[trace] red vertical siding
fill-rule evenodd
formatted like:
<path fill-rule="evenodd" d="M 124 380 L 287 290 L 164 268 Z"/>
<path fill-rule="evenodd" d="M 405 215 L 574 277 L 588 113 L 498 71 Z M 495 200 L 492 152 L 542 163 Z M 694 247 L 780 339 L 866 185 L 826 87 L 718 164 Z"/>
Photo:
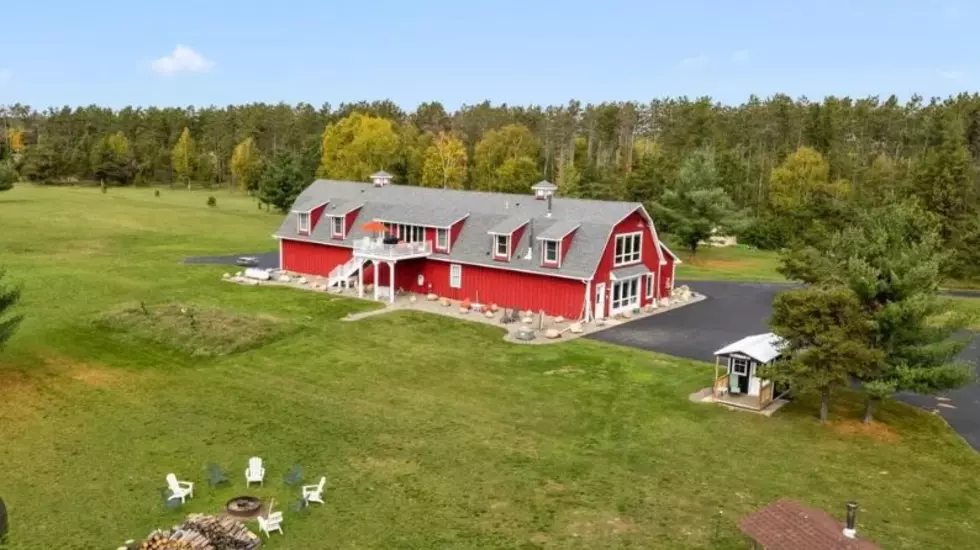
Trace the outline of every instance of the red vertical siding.
<path fill-rule="evenodd" d="M 462 284 L 460 289 L 450 287 L 450 262 L 428 260 L 420 262 L 421 272 L 424 278 L 424 291 L 459 300 L 467 299 L 484 304 L 496 303 L 499 307 L 517 307 L 534 311 L 544 310 L 548 315 L 560 315 L 570 319 L 582 318 L 585 283 L 575 280 L 462 264 Z"/>
<path fill-rule="evenodd" d="M 513 259 L 517 253 L 517 247 L 526 229 L 526 225 L 522 226 L 513 232 L 511 236 L 510 247 L 510 259 Z"/>
<path fill-rule="evenodd" d="M 457 222 L 451 226 L 450 231 L 450 251 L 455 244 L 456 240 L 460 233 L 462 229 L 464 224 L 466 223 L 466 218 Z"/>
<path fill-rule="evenodd" d="M 658 256 L 654 233 L 639 208 L 614 227 L 606 246 L 594 277 L 590 298 L 594 308 L 596 283 L 606 283 L 606 294 L 604 316 L 608 316 L 608 312 L 611 305 L 611 296 L 610 273 L 613 267 L 615 252 L 615 236 L 638 231 L 643 231 L 641 247 L 641 262 L 655 275 L 660 268 Z M 641 306 L 650 302 L 646 298 L 645 287 L 641 283 Z"/>
<path fill-rule="evenodd" d="M 357 208 L 345 214 L 345 236 L 350 234 L 358 215 L 360 208 Z"/>
<path fill-rule="evenodd" d="M 571 232 L 565 236 L 560 244 L 559 256 L 559 260 L 562 261 L 566 252 L 566 251 L 570 250 L 576 229 Z"/>
<path fill-rule="evenodd" d="M 310 226 L 311 232 L 317 225 L 322 217 L 322 214 L 326 204 L 323 204 L 312 209 L 310 213 Z"/>
<path fill-rule="evenodd" d="M 327 276 L 333 268 L 346 262 L 352 257 L 352 249 L 314 243 L 287 240 L 283 239 L 280 243 L 283 262 L 282 269 L 299 273 Z"/>

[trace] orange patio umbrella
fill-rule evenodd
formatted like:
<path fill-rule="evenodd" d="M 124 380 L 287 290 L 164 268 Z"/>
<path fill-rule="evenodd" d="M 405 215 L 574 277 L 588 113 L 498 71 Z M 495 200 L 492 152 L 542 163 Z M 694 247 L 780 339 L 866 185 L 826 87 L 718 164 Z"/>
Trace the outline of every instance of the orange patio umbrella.
<path fill-rule="evenodd" d="M 362 225 L 362 229 L 367 232 L 382 232 L 386 230 L 386 226 L 382 223 L 376 220 L 372 220 Z"/>

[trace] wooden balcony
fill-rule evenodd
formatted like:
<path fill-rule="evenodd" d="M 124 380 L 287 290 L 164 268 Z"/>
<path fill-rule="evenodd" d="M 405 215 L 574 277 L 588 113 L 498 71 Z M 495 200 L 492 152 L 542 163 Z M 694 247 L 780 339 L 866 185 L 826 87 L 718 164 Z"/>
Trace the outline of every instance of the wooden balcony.
<path fill-rule="evenodd" d="M 425 257 L 432 254 L 432 243 L 428 241 L 416 243 L 406 243 L 388 244 L 379 239 L 365 238 L 354 241 L 353 253 L 355 257 L 369 260 L 392 261 Z"/>

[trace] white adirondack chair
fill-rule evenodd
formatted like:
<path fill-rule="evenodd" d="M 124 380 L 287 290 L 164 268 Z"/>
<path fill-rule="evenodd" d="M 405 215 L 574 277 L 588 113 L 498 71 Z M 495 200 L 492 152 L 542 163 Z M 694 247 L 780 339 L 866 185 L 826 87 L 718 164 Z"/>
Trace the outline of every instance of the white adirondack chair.
<path fill-rule="evenodd" d="M 274 530 L 284 535 L 281 524 L 283 520 L 283 512 L 273 512 L 272 508 L 274 504 L 274 499 L 270 503 L 269 509 L 265 517 L 261 516 L 257 517 L 260 532 L 269 537 Z"/>
<path fill-rule="evenodd" d="M 264 486 L 264 480 L 265 470 L 263 466 L 262 459 L 258 457 L 251 457 L 248 462 L 248 466 L 245 471 L 246 482 L 248 487 L 253 482 L 257 482 Z"/>
<path fill-rule="evenodd" d="M 302 494 L 304 501 L 308 504 L 312 502 L 323 504 L 322 495 L 327 477 L 323 476 L 316 485 L 306 485 L 302 487 Z"/>
<path fill-rule="evenodd" d="M 178 481 L 174 473 L 169 473 L 166 477 L 168 488 L 171 492 L 170 500 L 179 498 L 183 504 L 187 497 L 193 497 L 193 482 L 182 481 Z"/>

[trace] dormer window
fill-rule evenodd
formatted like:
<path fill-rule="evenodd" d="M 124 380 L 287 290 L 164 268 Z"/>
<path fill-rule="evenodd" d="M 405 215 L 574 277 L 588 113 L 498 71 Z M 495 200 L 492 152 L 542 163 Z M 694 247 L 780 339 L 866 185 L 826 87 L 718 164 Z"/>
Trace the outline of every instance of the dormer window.
<path fill-rule="evenodd" d="M 494 235 L 494 255 L 499 258 L 510 258 L 510 235 Z"/>
<path fill-rule="evenodd" d="M 332 236 L 335 238 L 344 238 L 345 228 L 345 218 L 340 216 L 332 216 Z"/>
<path fill-rule="evenodd" d="M 436 249 L 448 251 L 449 247 L 449 228 L 436 228 Z"/>
<path fill-rule="evenodd" d="M 297 222 L 297 226 L 298 232 L 303 233 L 309 233 L 310 229 L 310 216 L 309 212 L 302 212 L 298 213 Z"/>
<path fill-rule="evenodd" d="M 542 243 L 543 252 L 542 253 L 542 262 L 550 264 L 557 264 L 559 261 L 559 245 L 558 241 L 550 240 L 544 240 Z"/>

